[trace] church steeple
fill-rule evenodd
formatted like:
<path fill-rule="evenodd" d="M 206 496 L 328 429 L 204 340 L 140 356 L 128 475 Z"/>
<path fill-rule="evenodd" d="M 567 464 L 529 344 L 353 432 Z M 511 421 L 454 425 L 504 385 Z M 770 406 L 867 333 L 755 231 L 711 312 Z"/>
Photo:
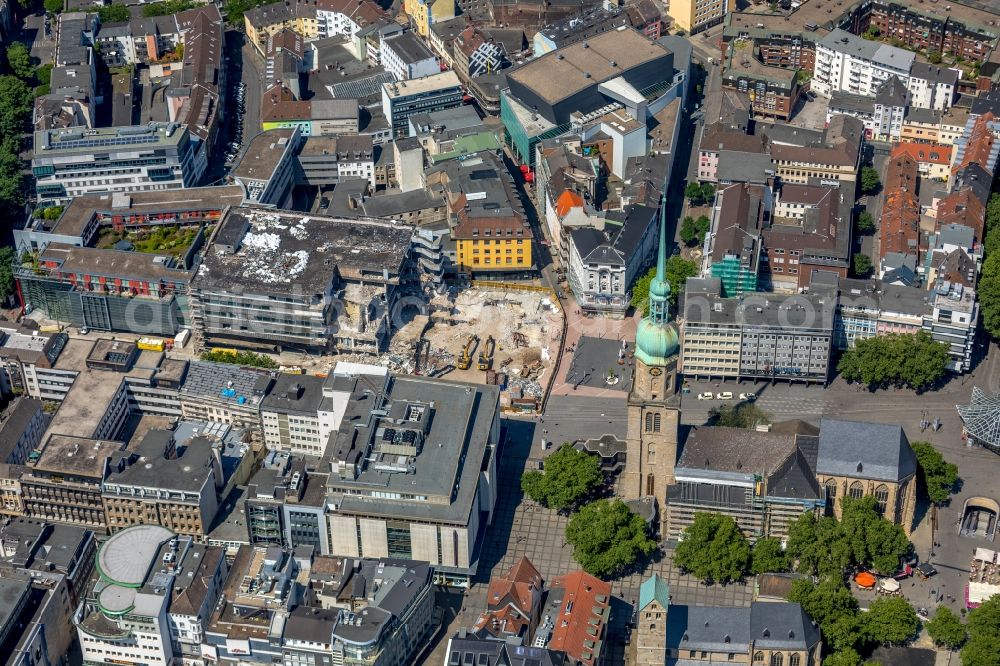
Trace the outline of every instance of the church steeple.
<path fill-rule="evenodd" d="M 659 236 L 656 273 L 650 284 L 646 317 L 639 324 L 636 337 L 636 357 L 648 366 L 665 366 L 668 358 L 676 355 L 679 350 L 679 336 L 676 326 L 670 322 L 669 309 L 670 286 L 666 277 L 667 243 L 666 229 L 667 225 L 667 183 L 665 180 L 660 200 L 659 227 Z"/>
<path fill-rule="evenodd" d="M 647 317 L 652 323 L 660 325 L 666 324 L 669 320 L 669 307 L 670 285 L 666 278 L 666 250 L 667 246 L 666 233 L 666 181 L 660 200 L 659 229 L 659 238 L 657 254 L 657 263 L 656 274 L 650 285 L 647 312 Z"/>

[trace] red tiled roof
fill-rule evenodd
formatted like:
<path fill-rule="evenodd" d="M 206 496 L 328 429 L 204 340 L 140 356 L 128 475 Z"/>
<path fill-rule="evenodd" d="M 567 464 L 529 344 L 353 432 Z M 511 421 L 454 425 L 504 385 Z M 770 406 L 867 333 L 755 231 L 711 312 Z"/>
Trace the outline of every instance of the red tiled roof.
<path fill-rule="evenodd" d="M 566 190 L 558 197 L 556 205 L 556 211 L 559 218 L 565 217 L 573 207 L 584 207 L 584 201 L 581 195 L 570 190 Z"/>
<path fill-rule="evenodd" d="M 523 556 L 504 576 L 491 579 L 487 594 L 487 611 L 481 614 L 475 626 L 497 637 L 508 635 L 528 638 L 537 623 L 540 613 L 543 585 L 542 577 L 528 558 Z"/>
<path fill-rule="evenodd" d="M 899 157 L 905 155 L 919 163 L 950 164 L 951 160 L 952 147 L 948 145 L 908 143 L 900 143 L 892 150 L 891 157 Z"/>
<path fill-rule="evenodd" d="M 975 119 L 961 162 L 953 166 L 953 174 L 971 163 L 976 163 L 985 168 L 988 163 L 993 144 L 997 140 L 988 124 L 996 119 L 990 111 Z"/>
<path fill-rule="evenodd" d="M 596 663 L 600 656 L 600 647 L 604 639 L 605 627 L 610 608 L 611 586 L 582 570 L 554 578 L 550 583 L 551 595 L 557 590 L 563 590 L 561 604 L 554 616 L 555 626 L 547 648 L 553 650 L 562 650 L 575 662 L 590 666 Z"/>

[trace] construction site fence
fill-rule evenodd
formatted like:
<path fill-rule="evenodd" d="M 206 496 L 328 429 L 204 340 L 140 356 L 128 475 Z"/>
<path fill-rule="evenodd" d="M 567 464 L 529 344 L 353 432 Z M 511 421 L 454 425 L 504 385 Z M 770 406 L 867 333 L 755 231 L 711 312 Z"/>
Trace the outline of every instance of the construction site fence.
<path fill-rule="evenodd" d="M 562 304 L 555 291 L 548 287 L 535 285 L 507 282 L 484 280 L 453 280 L 448 282 L 457 286 L 465 286 L 500 291 L 512 291 L 533 292 L 547 295 L 555 307 L 562 311 Z"/>

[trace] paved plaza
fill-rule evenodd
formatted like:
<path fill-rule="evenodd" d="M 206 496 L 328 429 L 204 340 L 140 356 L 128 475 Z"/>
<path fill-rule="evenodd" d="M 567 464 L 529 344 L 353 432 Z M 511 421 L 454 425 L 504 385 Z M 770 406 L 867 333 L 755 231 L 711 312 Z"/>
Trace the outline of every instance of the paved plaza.
<path fill-rule="evenodd" d="M 595 389 L 605 389 L 627 393 L 631 388 L 634 366 L 627 352 L 631 345 L 616 339 L 597 338 L 583 335 L 569 352 L 571 356 L 570 368 L 566 375 L 566 381 L 575 387 L 586 386 Z"/>

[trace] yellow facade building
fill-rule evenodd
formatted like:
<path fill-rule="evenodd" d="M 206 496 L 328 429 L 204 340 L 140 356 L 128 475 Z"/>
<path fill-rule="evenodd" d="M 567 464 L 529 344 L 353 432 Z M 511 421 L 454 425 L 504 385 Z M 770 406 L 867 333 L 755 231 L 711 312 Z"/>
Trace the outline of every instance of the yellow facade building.
<path fill-rule="evenodd" d="M 668 4 L 667 13 L 674 22 L 675 28 L 691 33 L 695 33 L 721 23 L 727 13 L 736 11 L 736 0 L 671 0 Z"/>
<path fill-rule="evenodd" d="M 468 273 L 492 272 L 497 273 L 520 272 L 531 270 L 533 265 L 532 256 L 531 234 L 525 222 L 517 217 L 466 218 L 459 223 L 452 232 L 452 237 L 456 244 L 456 260 L 460 271 Z"/>
<path fill-rule="evenodd" d="M 404 12 L 410 17 L 418 34 L 424 37 L 428 37 L 430 33 L 430 26 L 437 22 L 441 22 L 456 18 L 456 0 L 404 0 L 403 7 Z"/>

